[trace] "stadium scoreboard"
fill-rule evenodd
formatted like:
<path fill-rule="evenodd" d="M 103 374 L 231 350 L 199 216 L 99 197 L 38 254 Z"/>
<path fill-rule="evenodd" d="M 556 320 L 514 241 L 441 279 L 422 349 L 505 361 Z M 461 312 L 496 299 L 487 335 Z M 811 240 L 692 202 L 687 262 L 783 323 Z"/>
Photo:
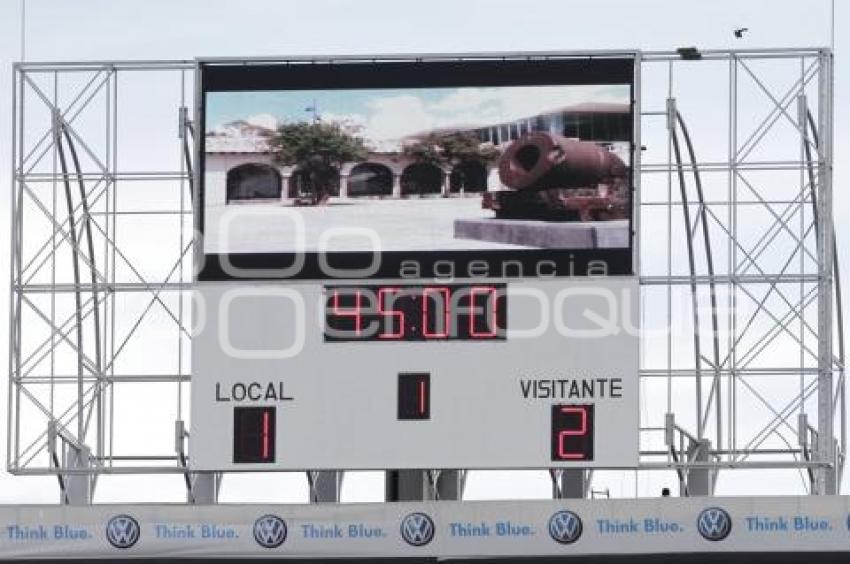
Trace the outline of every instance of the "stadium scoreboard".
<path fill-rule="evenodd" d="M 277 61 L 198 61 L 197 123 L 199 127 L 196 214 L 198 232 L 193 329 L 190 464 L 194 470 L 300 470 L 304 469 L 634 467 L 638 457 L 638 280 L 634 273 L 633 212 L 635 56 L 569 56 L 488 60 L 466 59 L 308 63 Z M 540 182 L 529 189 L 513 190 L 504 167 L 536 172 L 551 155 L 535 154 L 531 141 L 539 134 L 574 139 L 625 164 L 617 179 L 603 172 L 598 179 L 568 161 L 561 171 L 582 173 L 581 187 Z M 590 218 L 575 211 L 601 202 L 609 206 Z M 618 181 L 625 186 L 626 202 L 610 197 Z M 321 140 L 334 139 L 340 154 L 329 155 Z M 466 139 L 467 153 L 445 154 Z M 436 157 L 417 150 L 429 144 L 438 146 Z M 516 205 L 516 218 L 503 210 Z M 626 214 L 609 212 L 620 205 Z"/>

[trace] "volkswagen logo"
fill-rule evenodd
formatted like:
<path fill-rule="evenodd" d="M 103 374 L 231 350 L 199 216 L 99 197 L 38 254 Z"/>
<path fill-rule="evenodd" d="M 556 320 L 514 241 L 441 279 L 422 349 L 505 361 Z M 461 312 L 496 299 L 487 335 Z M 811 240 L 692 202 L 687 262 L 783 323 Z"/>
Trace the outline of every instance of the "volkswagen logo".
<path fill-rule="evenodd" d="M 106 527 L 106 537 L 109 543 L 114 547 L 120 549 L 126 549 L 131 547 L 136 544 L 140 537 L 140 527 L 138 522 L 133 517 L 123 514 L 110 518 Z"/>
<path fill-rule="evenodd" d="M 732 525 L 732 520 L 728 513 L 723 509 L 716 507 L 707 508 L 700 512 L 697 521 L 697 528 L 699 532 L 706 540 L 713 541 L 720 541 L 726 538 L 731 531 Z"/>
<path fill-rule="evenodd" d="M 435 527 L 431 518 L 427 515 L 423 513 L 411 513 L 403 518 L 400 529 L 402 538 L 409 544 L 413 546 L 423 546 L 428 544 L 435 537 Z"/>
<path fill-rule="evenodd" d="M 570 544 L 578 540 L 582 533 L 583 527 L 580 517 L 574 512 L 564 510 L 554 513 L 549 521 L 548 526 L 549 533 L 552 539 L 561 544 Z"/>
<path fill-rule="evenodd" d="M 287 537 L 287 527 L 285 521 L 281 518 L 275 515 L 264 515 L 255 521 L 253 529 L 253 534 L 254 538 L 259 545 L 266 548 L 276 548 L 283 544 Z"/>

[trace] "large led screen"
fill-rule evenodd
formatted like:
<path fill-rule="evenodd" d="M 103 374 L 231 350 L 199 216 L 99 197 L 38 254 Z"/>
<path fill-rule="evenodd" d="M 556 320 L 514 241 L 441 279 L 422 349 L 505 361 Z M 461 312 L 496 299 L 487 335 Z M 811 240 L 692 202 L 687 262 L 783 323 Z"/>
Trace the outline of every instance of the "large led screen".
<path fill-rule="evenodd" d="M 391 62 L 234 63 L 208 61 L 200 64 L 198 227 L 203 236 L 200 281 L 239 277 L 311 279 L 345 278 L 520 277 L 632 274 L 632 211 L 634 136 L 634 58 L 563 57 L 502 60 L 462 60 Z"/>

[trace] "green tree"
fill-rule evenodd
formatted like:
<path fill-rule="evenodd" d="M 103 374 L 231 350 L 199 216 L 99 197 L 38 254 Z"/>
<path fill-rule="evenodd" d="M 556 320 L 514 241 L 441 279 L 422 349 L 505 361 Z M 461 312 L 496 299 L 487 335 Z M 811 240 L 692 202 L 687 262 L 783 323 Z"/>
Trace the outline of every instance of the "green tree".
<path fill-rule="evenodd" d="M 483 144 L 475 134 L 470 132 L 454 132 L 450 133 L 432 133 L 416 141 L 405 146 L 403 150 L 407 156 L 417 161 L 434 165 L 443 168 L 451 168 L 461 163 L 468 162 L 477 162 L 484 165 L 498 158 L 501 153 L 491 144 Z M 460 176 L 460 183 L 463 187 L 466 182 L 463 169 L 456 169 L 456 173 Z"/>
<path fill-rule="evenodd" d="M 306 174 L 313 203 L 319 203 L 326 200 L 339 169 L 343 163 L 353 161 L 358 162 L 366 159 L 368 151 L 362 139 L 356 136 L 356 130 L 336 123 L 313 123 L 300 122 L 281 124 L 268 141 L 277 162 L 285 165 L 296 166 Z"/>
<path fill-rule="evenodd" d="M 431 133 L 421 139 L 407 145 L 403 149 L 405 154 L 414 160 L 439 166 L 448 165 L 455 165 L 462 162 L 475 161 L 485 164 L 494 160 L 499 156 L 498 150 L 490 144 L 482 144 L 479 138 L 472 132 L 453 132 L 444 134 L 438 133 Z"/>

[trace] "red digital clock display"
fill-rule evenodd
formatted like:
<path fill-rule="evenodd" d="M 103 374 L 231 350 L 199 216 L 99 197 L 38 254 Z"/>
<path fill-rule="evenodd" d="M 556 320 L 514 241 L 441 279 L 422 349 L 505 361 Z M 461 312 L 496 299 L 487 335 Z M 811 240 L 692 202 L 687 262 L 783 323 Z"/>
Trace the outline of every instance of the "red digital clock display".
<path fill-rule="evenodd" d="M 366 286 L 325 287 L 325 340 L 329 342 L 352 341 L 399 341 L 504 340 L 506 328 L 506 284 L 480 284 L 482 285 Z"/>

